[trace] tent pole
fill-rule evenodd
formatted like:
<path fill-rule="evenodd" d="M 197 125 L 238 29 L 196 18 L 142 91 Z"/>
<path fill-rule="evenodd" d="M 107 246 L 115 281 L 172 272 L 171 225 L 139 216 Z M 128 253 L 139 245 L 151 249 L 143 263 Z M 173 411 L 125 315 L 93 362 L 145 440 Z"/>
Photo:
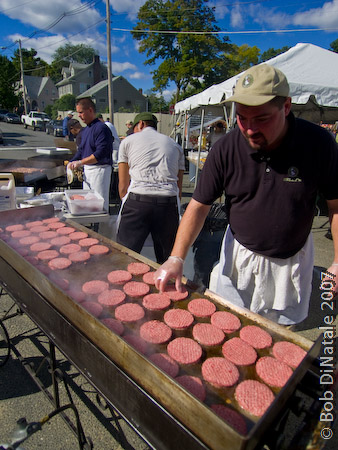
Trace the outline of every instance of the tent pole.
<path fill-rule="evenodd" d="M 225 105 L 223 106 L 224 116 L 226 121 L 227 127 L 227 132 L 229 129 L 229 120 L 226 107 Z"/>
<path fill-rule="evenodd" d="M 203 107 L 202 110 L 201 114 L 201 118 L 200 135 L 198 145 L 198 151 L 197 164 L 196 171 L 194 188 L 196 188 L 198 179 L 199 168 L 200 162 L 200 157 L 202 142 L 203 131 L 203 127 L 205 111 L 205 107 Z"/>

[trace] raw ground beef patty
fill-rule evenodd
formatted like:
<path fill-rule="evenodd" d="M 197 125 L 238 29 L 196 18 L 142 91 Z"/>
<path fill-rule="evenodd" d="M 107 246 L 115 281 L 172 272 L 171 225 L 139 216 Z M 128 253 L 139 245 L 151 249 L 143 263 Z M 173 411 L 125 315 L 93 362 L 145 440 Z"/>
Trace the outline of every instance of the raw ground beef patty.
<path fill-rule="evenodd" d="M 155 365 L 157 366 L 173 378 L 177 376 L 179 372 L 179 366 L 170 356 L 165 353 L 156 353 L 149 356 L 149 360 Z"/>
<path fill-rule="evenodd" d="M 206 299 L 202 298 L 198 298 L 198 299 L 191 300 L 188 305 L 188 309 L 190 313 L 194 315 L 196 317 L 204 318 L 209 317 L 216 311 L 216 306 L 210 301 Z"/>
<path fill-rule="evenodd" d="M 234 429 L 239 433 L 243 435 L 247 434 L 247 428 L 245 420 L 238 412 L 228 407 L 221 404 L 212 404 L 211 409 L 220 417 L 225 421 Z"/>
<path fill-rule="evenodd" d="M 108 247 L 104 245 L 94 245 L 88 248 L 90 249 L 88 250 L 91 255 L 101 255 L 109 253 L 109 247 Z"/>
<path fill-rule="evenodd" d="M 290 342 L 285 341 L 281 341 L 274 344 L 272 351 L 275 358 L 281 361 L 294 368 L 296 368 L 301 362 L 307 353 L 302 348 L 297 345 Z"/>
<path fill-rule="evenodd" d="M 220 357 L 212 357 L 204 361 L 202 365 L 202 375 L 204 379 L 212 385 L 218 388 L 232 386 L 238 382 L 239 376 L 239 372 L 236 366 L 232 363 L 224 358 Z"/>
<path fill-rule="evenodd" d="M 116 334 L 120 336 L 122 335 L 124 331 L 124 327 L 122 323 L 119 321 L 115 319 L 111 318 L 104 318 L 106 319 L 102 319 L 101 321 L 105 326 L 111 330 Z"/>
<path fill-rule="evenodd" d="M 265 412 L 273 401 L 274 399 L 274 395 L 270 389 L 266 385 L 254 380 L 245 380 L 238 385 L 235 390 L 235 397 L 237 401 L 241 408 L 253 415 L 257 417 L 261 417 Z"/>
<path fill-rule="evenodd" d="M 150 271 L 150 266 L 144 263 L 138 262 L 133 262 L 135 263 L 130 263 L 127 268 L 128 272 L 129 272 L 133 275 L 138 276 L 138 275 L 142 275 Z"/>
<path fill-rule="evenodd" d="M 175 285 L 167 285 L 164 291 L 162 292 L 164 293 L 173 301 L 179 301 L 184 299 L 188 297 L 188 291 L 183 285 L 182 288 L 182 292 L 178 292 L 175 287 Z"/>
<path fill-rule="evenodd" d="M 249 325 L 244 327 L 240 331 L 240 338 L 244 341 L 249 344 L 253 347 L 257 349 L 262 349 L 270 347 L 272 344 L 272 338 L 270 334 L 266 331 L 257 326 Z"/>
<path fill-rule="evenodd" d="M 176 308 L 178 309 L 171 309 L 164 314 L 164 319 L 165 323 L 173 329 L 180 330 L 182 330 L 191 326 L 194 321 L 194 317 L 193 316 L 189 311 Z"/>
<path fill-rule="evenodd" d="M 108 289 L 109 286 L 108 283 L 100 280 L 94 280 L 86 282 L 85 282 L 82 287 L 82 291 L 86 294 L 93 294 L 91 295 L 99 294 Z"/>
<path fill-rule="evenodd" d="M 123 270 L 115 270 L 107 274 L 108 281 L 112 284 L 121 285 L 122 285 L 131 280 L 132 279 L 132 275 L 127 271 Z"/>
<path fill-rule="evenodd" d="M 117 306 L 115 310 L 115 317 L 116 319 L 127 323 L 136 322 L 144 317 L 145 313 L 143 308 L 139 305 L 134 303 L 128 303 Z"/>
<path fill-rule="evenodd" d="M 180 337 L 173 340 L 168 344 L 167 349 L 169 356 L 179 363 L 184 364 L 192 364 L 197 363 L 200 359 L 202 355 L 202 349 L 200 345 L 192 339 L 183 337 Z"/>
<path fill-rule="evenodd" d="M 123 289 L 127 296 L 135 298 L 136 297 L 140 297 L 145 295 L 148 294 L 148 293 L 150 289 L 148 284 L 141 282 L 131 281 L 124 284 Z"/>
<path fill-rule="evenodd" d="M 113 307 L 123 303 L 126 297 L 125 293 L 120 290 L 116 289 L 113 289 L 109 290 L 105 290 L 101 293 L 99 294 L 98 298 L 98 302 L 103 306 L 109 307 Z"/>
<path fill-rule="evenodd" d="M 180 384 L 187 390 L 197 397 L 200 401 L 204 401 L 206 397 L 206 392 L 205 388 L 201 379 L 195 376 L 183 375 L 182 376 L 176 377 L 175 380 L 176 381 Z"/>
<path fill-rule="evenodd" d="M 270 386 L 275 387 L 283 387 L 291 376 L 293 372 L 291 368 L 285 363 L 280 361 L 275 358 L 268 356 L 266 356 L 259 359 L 256 364 L 256 370 L 257 374 L 264 382 Z"/>
<path fill-rule="evenodd" d="M 254 364 L 257 358 L 257 354 L 254 348 L 239 338 L 238 337 L 234 337 L 223 344 L 222 348 L 222 352 L 225 358 L 237 365 L 241 366 L 245 366 L 249 365 Z"/>
<path fill-rule="evenodd" d="M 142 303 L 145 308 L 149 310 L 158 311 L 165 309 L 171 304 L 171 300 L 164 294 L 160 294 L 152 293 L 154 294 L 149 294 L 144 296 Z"/>
<path fill-rule="evenodd" d="M 229 334 L 236 331 L 241 327 L 241 323 L 238 317 L 231 313 L 224 311 L 216 311 L 211 317 L 211 324 L 219 328 L 225 332 L 225 333 Z"/>
<path fill-rule="evenodd" d="M 62 257 L 56 257 L 58 258 L 54 258 L 48 261 L 48 265 L 50 269 L 55 270 L 62 270 L 68 268 L 72 263 L 68 258 Z"/>
<path fill-rule="evenodd" d="M 172 331 L 170 327 L 169 327 L 164 323 L 160 321 L 156 320 L 151 320 L 141 325 L 140 330 L 140 334 L 141 338 L 150 343 L 155 344 L 162 344 L 169 341 L 172 335 Z"/>
<path fill-rule="evenodd" d="M 194 325 L 192 333 L 195 340 L 204 346 L 212 346 L 219 345 L 224 341 L 225 336 L 222 330 L 209 323 L 198 323 Z"/>

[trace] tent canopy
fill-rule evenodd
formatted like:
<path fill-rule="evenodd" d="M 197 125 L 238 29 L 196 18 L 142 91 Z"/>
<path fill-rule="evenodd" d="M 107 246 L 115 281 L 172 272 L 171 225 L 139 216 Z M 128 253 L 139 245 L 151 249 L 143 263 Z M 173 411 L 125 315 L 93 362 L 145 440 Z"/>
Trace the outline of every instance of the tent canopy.
<path fill-rule="evenodd" d="M 286 76 L 290 86 L 290 94 L 293 104 L 304 105 L 310 102 L 315 104 L 319 107 L 338 107 L 338 54 L 333 52 L 311 44 L 300 43 L 287 51 L 265 62 L 281 70 Z M 191 110 L 200 107 L 198 106 L 216 105 L 230 97 L 232 95 L 233 89 L 241 73 L 219 84 L 211 86 L 202 92 L 175 104 L 175 112 L 178 113 Z"/>

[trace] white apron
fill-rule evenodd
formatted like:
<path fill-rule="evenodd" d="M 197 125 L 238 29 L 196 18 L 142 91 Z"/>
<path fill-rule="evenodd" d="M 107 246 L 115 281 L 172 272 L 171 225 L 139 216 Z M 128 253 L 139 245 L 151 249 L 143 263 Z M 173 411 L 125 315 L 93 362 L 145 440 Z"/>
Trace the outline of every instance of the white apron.
<path fill-rule="evenodd" d="M 312 287 L 313 259 L 313 244 L 312 235 L 310 234 L 303 248 L 292 257 L 286 259 L 265 257 L 247 249 L 235 240 L 229 226 L 222 242 L 216 287 L 217 293 L 235 305 L 249 309 L 281 324 L 288 325 L 301 322 L 307 317 Z"/>

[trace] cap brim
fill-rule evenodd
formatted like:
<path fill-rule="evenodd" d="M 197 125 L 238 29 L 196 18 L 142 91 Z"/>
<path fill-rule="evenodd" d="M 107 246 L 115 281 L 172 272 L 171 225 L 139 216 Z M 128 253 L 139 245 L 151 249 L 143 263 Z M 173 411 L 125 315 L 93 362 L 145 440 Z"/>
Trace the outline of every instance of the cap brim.
<path fill-rule="evenodd" d="M 248 106 L 259 106 L 264 104 L 272 100 L 277 96 L 275 95 L 265 95 L 267 96 L 258 95 L 260 96 L 235 94 L 234 95 L 228 98 L 221 103 L 235 102 Z"/>

